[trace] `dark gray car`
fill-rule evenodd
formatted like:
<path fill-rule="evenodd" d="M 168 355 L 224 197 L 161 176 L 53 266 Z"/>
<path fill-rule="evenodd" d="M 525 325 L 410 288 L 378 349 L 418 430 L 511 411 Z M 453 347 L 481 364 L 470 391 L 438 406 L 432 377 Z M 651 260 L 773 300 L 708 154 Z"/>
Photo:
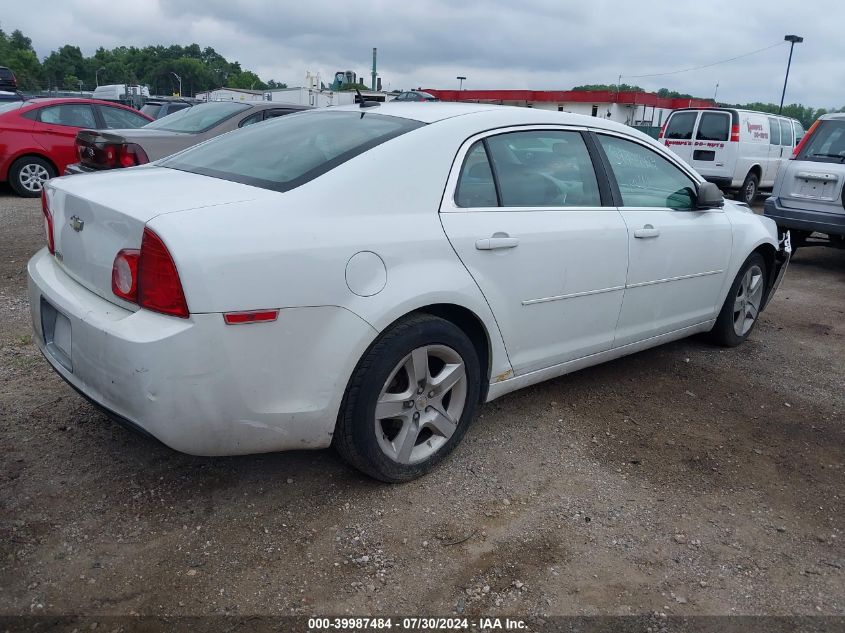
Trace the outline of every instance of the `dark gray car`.
<path fill-rule="evenodd" d="M 76 145 L 80 162 L 67 166 L 65 175 L 77 174 L 138 165 L 157 160 L 227 132 L 269 119 L 309 109 L 305 106 L 267 102 L 242 103 L 238 102 L 208 102 L 175 112 L 138 129 L 92 130 L 82 130 L 77 134 Z"/>
<path fill-rule="evenodd" d="M 845 201 L 843 197 L 843 184 L 845 180 L 845 112 L 823 115 L 810 129 L 795 151 L 795 157 L 784 164 L 779 173 L 774 186 L 773 193 L 765 202 L 764 215 L 776 221 L 780 229 L 790 229 L 794 248 L 798 246 L 821 243 L 845 248 Z M 822 242 L 818 234 L 824 235 L 828 239 Z"/>

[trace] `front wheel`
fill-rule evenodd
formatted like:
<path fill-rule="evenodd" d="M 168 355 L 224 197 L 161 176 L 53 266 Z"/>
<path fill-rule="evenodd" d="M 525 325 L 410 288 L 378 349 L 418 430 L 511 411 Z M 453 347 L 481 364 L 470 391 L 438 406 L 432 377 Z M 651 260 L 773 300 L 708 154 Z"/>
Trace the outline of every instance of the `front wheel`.
<path fill-rule="evenodd" d="M 39 197 L 46 181 L 57 175 L 55 168 L 48 161 L 36 156 L 26 156 L 14 161 L 9 170 L 9 182 L 14 191 L 19 195 L 25 197 Z"/>
<path fill-rule="evenodd" d="M 747 339 L 757 321 L 764 299 L 766 284 L 766 262 L 760 253 L 752 253 L 740 269 L 733 283 L 710 335 L 715 343 L 728 347 L 736 346 Z"/>
<path fill-rule="evenodd" d="M 744 202 L 750 206 L 755 200 L 757 196 L 759 187 L 759 180 L 756 174 L 752 172 L 749 172 L 745 179 L 741 188 L 738 193 L 738 196 L 741 202 Z"/>
<path fill-rule="evenodd" d="M 347 462 L 372 477 L 387 482 L 407 481 L 425 474 L 444 458 L 459 443 L 472 419 L 480 396 L 481 376 L 478 356 L 472 343 L 464 332 L 450 322 L 435 316 L 422 314 L 400 322 L 388 330 L 365 355 L 354 372 L 345 396 L 333 439 L 333 445 Z"/>

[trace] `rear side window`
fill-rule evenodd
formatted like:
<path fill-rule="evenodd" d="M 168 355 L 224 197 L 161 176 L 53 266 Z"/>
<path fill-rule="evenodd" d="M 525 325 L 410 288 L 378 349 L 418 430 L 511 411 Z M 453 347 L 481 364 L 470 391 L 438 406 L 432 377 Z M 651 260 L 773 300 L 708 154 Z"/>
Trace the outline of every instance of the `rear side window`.
<path fill-rule="evenodd" d="M 692 139 L 693 131 L 698 112 L 676 112 L 670 118 L 664 136 L 666 138 L 671 139 L 688 140 Z"/>
<path fill-rule="evenodd" d="M 701 117 L 696 135 L 696 140 L 717 141 L 728 141 L 730 130 L 730 115 L 725 113 L 720 113 L 704 112 Z"/>
<path fill-rule="evenodd" d="M 161 110 L 162 104 L 148 103 L 143 105 L 140 111 L 148 116 L 155 119 L 159 114 Z"/>
<path fill-rule="evenodd" d="M 96 128 L 97 125 L 91 105 L 75 103 L 44 107 L 39 112 L 39 118 L 42 123 L 48 124 L 86 128 Z"/>
<path fill-rule="evenodd" d="M 836 162 L 841 163 L 845 162 L 845 120 L 823 120 L 819 124 L 808 139 L 801 152 L 798 159 L 820 162 Z"/>
<path fill-rule="evenodd" d="M 770 135 L 769 140 L 771 145 L 780 145 L 780 129 L 779 125 L 778 120 L 771 118 L 768 119 L 770 126 Z"/>
<path fill-rule="evenodd" d="M 616 137 L 600 135 L 598 137 L 609 161 L 625 207 L 667 208 L 674 209 L 691 209 L 694 203 L 696 188 L 695 183 L 677 167 L 655 152 L 637 143 Z"/>
<path fill-rule="evenodd" d="M 795 136 L 795 145 L 799 144 L 805 133 L 803 128 L 801 124 L 797 121 L 793 121 L 793 125 Z"/>
<path fill-rule="evenodd" d="M 365 112 L 352 111 L 330 112 L 325 110 L 280 117 L 262 124 L 243 128 L 236 133 L 220 136 L 178 154 L 162 162 L 161 166 L 283 192 L 302 185 L 376 146 L 425 125 L 418 121 Z M 190 113 L 203 106 L 195 106 L 185 112 Z"/>
<path fill-rule="evenodd" d="M 779 120 L 780 130 L 780 144 L 784 146 L 793 146 L 792 137 L 792 127 L 789 121 L 783 120 Z"/>
<path fill-rule="evenodd" d="M 487 145 L 498 183 L 502 207 L 597 207 L 602 205 L 592 162 L 581 134 L 577 132 L 563 131 L 528 131 L 503 134 L 487 138 Z"/>
<path fill-rule="evenodd" d="M 474 144 L 466 155 L 459 179 L 455 199 L 457 206 L 466 208 L 489 207 L 494 207 L 498 205 L 497 196 L 492 172 L 486 150 L 483 142 L 479 141 Z"/>
<path fill-rule="evenodd" d="M 105 122 L 106 128 L 111 129 L 132 129 L 141 127 L 146 125 L 151 121 L 132 111 L 115 107 L 103 106 L 99 106 Z"/>

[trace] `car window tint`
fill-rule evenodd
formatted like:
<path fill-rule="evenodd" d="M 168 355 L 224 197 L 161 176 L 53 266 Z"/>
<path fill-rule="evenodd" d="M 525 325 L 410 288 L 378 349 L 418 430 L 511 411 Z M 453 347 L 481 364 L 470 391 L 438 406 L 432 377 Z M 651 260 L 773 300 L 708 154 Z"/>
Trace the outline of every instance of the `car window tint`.
<path fill-rule="evenodd" d="M 696 135 L 696 139 L 710 141 L 728 141 L 730 129 L 730 115 L 725 113 L 720 113 L 704 112 L 701 117 Z"/>
<path fill-rule="evenodd" d="M 692 139 L 693 129 L 698 112 L 680 112 L 672 115 L 668 122 L 664 137 L 670 139 L 675 139 L 688 140 Z"/>
<path fill-rule="evenodd" d="M 240 127 L 244 127 L 263 121 L 263 112 L 260 111 L 244 118 L 238 125 Z"/>
<path fill-rule="evenodd" d="M 491 168 L 483 142 L 479 141 L 472 146 L 465 159 L 459 178 L 455 199 L 457 206 L 466 208 L 481 207 L 497 207 L 497 196 Z"/>
<path fill-rule="evenodd" d="M 64 105 L 49 106 L 40 110 L 40 122 L 49 124 L 87 128 L 96 128 L 97 126 L 93 111 L 90 105 L 86 104 L 62 104 Z"/>
<path fill-rule="evenodd" d="M 276 118 L 259 125 L 249 126 L 235 134 L 221 136 L 177 154 L 161 163 L 162 166 L 278 191 L 287 191 L 312 180 L 380 144 L 425 125 L 418 121 L 366 112 L 320 110 Z"/>
<path fill-rule="evenodd" d="M 113 129 L 130 129 L 142 127 L 148 124 L 149 120 L 132 111 L 116 107 L 100 106 L 100 110 L 105 121 L 106 128 Z"/>
<path fill-rule="evenodd" d="M 783 120 L 779 120 L 780 130 L 780 137 L 781 145 L 788 146 L 792 146 L 792 127 L 789 121 Z"/>
<path fill-rule="evenodd" d="M 148 116 L 155 119 L 159 114 L 162 108 L 161 104 L 152 103 L 148 103 L 143 105 L 140 111 Z"/>
<path fill-rule="evenodd" d="M 265 120 L 266 120 L 293 113 L 291 110 L 281 109 L 271 109 L 269 110 L 265 110 Z"/>
<path fill-rule="evenodd" d="M 505 207 L 546 207 L 601 206 L 598 184 L 588 151 L 580 133 L 559 131 L 537 131 L 507 133 L 487 138 L 490 156 L 498 181 L 501 205 Z"/>
<path fill-rule="evenodd" d="M 799 122 L 793 120 L 793 125 L 795 136 L 795 145 L 797 145 L 802 139 L 805 133 L 803 128 Z"/>
<path fill-rule="evenodd" d="M 668 160 L 657 153 L 637 143 L 616 137 L 599 135 L 600 142 L 608 158 L 622 197 L 623 206 L 634 207 L 689 209 L 693 207 L 696 188 L 694 181 Z"/>
<path fill-rule="evenodd" d="M 769 117 L 770 131 L 770 135 L 769 140 L 771 145 L 780 145 L 780 128 L 777 120 Z"/>

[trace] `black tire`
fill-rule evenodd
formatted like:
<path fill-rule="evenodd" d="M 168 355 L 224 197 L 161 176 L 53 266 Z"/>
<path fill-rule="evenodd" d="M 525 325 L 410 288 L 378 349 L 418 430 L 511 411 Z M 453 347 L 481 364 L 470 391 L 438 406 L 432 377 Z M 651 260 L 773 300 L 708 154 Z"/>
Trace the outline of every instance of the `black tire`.
<path fill-rule="evenodd" d="M 428 314 L 418 314 L 400 321 L 384 333 L 371 347 L 359 362 L 352 376 L 342 403 L 332 443 L 339 454 L 351 465 L 373 478 L 390 483 L 407 481 L 424 475 L 446 457 L 461 440 L 473 418 L 480 398 L 481 373 L 477 352 L 471 341 L 463 331 L 449 321 Z M 376 404 L 386 383 L 398 365 L 413 351 L 424 346 L 446 346 L 459 355 L 464 364 L 466 393 L 462 412 L 453 433 L 432 455 L 421 461 L 405 464 L 391 458 L 382 448 L 376 435 Z"/>
<path fill-rule="evenodd" d="M 740 293 L 740 289 L 747 272 L 755 266 L 759 267 L 762 274 L 762 293 L 760 301 L 765 301 L 767 289 L 767 272 L 765 258 L 759 253 L 755 252 L 748 257 L 741 267 L 729 291 L 715 324 L 709 334 L 709 338 L 715 343 L 727 347 L 735 347 L 747 339 L 759 319 L 759 310 L 748 330 L 741 334 L 735 330 L 735 305 Z"/>
<path fill-rule="evenodd" d="M 751 206 L 759 193 L 759 177 L 753 172 L 749 172 L 745 179 L 741 188 L 737 193 L 738 200 Z"/>
<path fill-rule="evenodd" d="M 23 197 L 40 197 L 44 181 L 57 176 L 57 172 L 51 163 L 44 159 L 36 156 L 25 156 L 18 159 L 11 165 L 8 176 L 9 184 L 16 193 Z M 46 174 L 46 179 L 34 179 L 34 174 Z"/>

